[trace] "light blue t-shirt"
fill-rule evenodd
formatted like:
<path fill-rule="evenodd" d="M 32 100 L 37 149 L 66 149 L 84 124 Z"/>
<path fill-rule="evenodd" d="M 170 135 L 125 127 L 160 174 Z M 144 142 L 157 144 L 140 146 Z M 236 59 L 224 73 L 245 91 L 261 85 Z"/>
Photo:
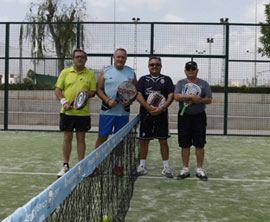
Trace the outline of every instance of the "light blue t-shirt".
<path fill-rule="evenodd" d="M 117 98 L 117 93 L 118 87 L 121 83 L 125 81 L 130 81 L 131 83 L 134 79 L 134 70 L 126 65 L 122 70 L 117 70 L 114 65 L 110 65 L 112 66 L 105 67 L 104 70 L 104 91 L 108 98 L 112 100 L 118 100 L 119 102 L 119 98 Z M 129 115 L 129 112 L 125 111 L 124 107 L 120 104 L 117 105 L 117 106 L 107 110 L 101 110 L 100 114 L 110 115 L 119 116 L 124 116 Z"/>

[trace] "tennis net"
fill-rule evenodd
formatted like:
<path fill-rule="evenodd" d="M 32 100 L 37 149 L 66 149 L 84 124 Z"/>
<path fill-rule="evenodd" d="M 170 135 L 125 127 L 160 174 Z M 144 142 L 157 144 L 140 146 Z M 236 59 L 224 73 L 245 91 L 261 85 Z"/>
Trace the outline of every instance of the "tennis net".
<path fill-rule="evenodd" d="M 136 167 L 139 161 L 138 146 L 138 141 L 136 138 L 136 130 L 139 117 L 137 116 L 96 150 L 95 150 L 60 178 L 39 194 L 4 220 L 4 222 L 23 221 L 41 221 L 74 222 L 79 221 L 100 222 L 104 221 L 117 222 L 125 221 L 125 217 L 129 208 L 129 204 L 133 194 L 133 190 L 136 179 Z M 114 172 L 115 166 L 119 166 L 123 173 L 122 176 Z M 97 167 L 99 170 L 97 176 L 90 176 Z"/>

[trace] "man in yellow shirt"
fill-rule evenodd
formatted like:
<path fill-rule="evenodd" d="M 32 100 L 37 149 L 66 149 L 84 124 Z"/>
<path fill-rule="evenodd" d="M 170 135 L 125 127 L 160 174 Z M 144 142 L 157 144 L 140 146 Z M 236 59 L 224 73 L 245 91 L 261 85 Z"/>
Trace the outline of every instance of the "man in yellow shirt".
<path fill-rule="evenodd" d="M 87 55 L 84 51 L 80 49 L 76 49 L 73 53 L 73 59 L 72 57 L 73 66 L 69 68 L 62 70 L 58 79 L 55 86 L 55 94 L 58 99 L 62 105 L 60 113 L 60 130 L 64 132 L 63 153 L 64 160 L 63 167 L 57 175 L 59 177 L 63 176 L 69 169 L 69 161 L 72 148 L 73 131 L 76 130 L 77 147 L 78 159 L 79 161 L 83 159 L 85 155 L 85 132 L 91 128 L 91 120 L 90 116 L 89 99 L 86 105 L 81 109 L 72 109 L 71 104 L 77 95 L 81 91 L 87 91 L 88 95 L 88 98 L 95 96 L 96 87 L 96 83 L 95 76 L 94 72 L 86 68 L 85 66 L 87 59 Z"/>

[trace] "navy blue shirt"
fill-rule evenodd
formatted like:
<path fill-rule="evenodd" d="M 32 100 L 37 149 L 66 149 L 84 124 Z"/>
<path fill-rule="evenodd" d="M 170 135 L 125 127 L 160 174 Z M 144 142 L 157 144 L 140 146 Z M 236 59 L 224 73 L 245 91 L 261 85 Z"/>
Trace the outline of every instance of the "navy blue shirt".
<path fill-rule="evenodd" d="M 155 78 L 150 74 L 149 74 L 141 77 L 136 85 L 137 91 L 141 93 L 145 100 L 147 101 L 149 94 L 156 91 L 162 94 L 166 99 L 167 100 L 169 94 L 174 93 L 174 86 L 172 81 L 170 77 L 162 74 Z M 141 105 L 140 109 L 143 110 L 141 109 L 145 110 L 144 109 Z"/>

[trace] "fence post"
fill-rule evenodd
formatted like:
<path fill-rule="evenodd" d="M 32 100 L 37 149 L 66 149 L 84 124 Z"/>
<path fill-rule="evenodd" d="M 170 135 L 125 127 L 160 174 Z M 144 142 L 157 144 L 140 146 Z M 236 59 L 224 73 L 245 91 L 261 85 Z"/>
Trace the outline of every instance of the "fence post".
<path fill-rule="evenodd" d="M 8 100 L 9 76 L 9 40 L 10 24 L 8 23 L 6 23 L 6 28 L 5 45 L 5 75 L 4 100 L 4 130 L 8 130 Z"/>
<path fill-rule="evenodd" d="M 227 135 L 228 119 L 228 90 L 229 66 L 229 23 L 226 23 L 226 40 L 225 57 L 225 65 L 224 88 L 224 130 L 223 134 L 226 135 Z"/>
<path fill-rule="evenodd" d="M 77 24 L 77 49 L 81 48 L 80 47 L 80 37 L 81 33 L 79 32 L 81 32 L 80 23 L 79 21 Z"/>
<path fill-rule="evenodd" d="M 154 23 L 151 23 L 151 28 L 150 39 L 151 37 L 150 42 L 150 56 L 152 56 L 154 52 Z"/>

